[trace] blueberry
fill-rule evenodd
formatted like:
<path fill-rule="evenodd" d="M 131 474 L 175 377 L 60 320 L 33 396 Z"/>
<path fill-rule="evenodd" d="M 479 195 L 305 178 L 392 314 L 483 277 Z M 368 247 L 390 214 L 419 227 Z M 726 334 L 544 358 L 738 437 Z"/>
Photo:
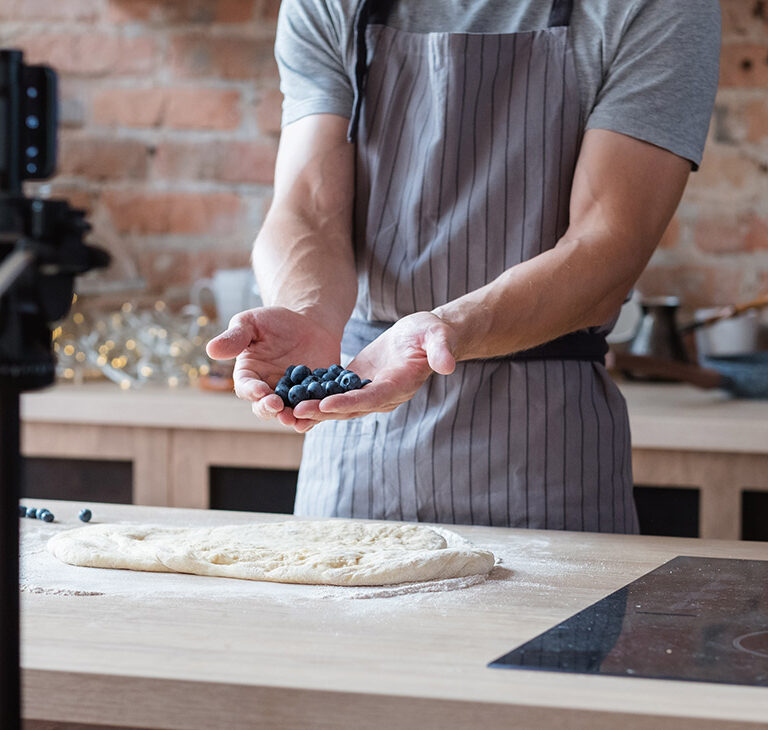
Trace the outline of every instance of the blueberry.
<path fill-rule="evenodd" d="M 332 364 L 328 369 L 327 375 L 333 378 L 333 379 L 337 378 L 340 373 L 344 370 L 339 364 Z"/>
<path fill-rule="evenodd" d="M 27 512 L 27 508 L 22 505 L 18 505 L 18 516 L 21 517 L 26 517 Z"/>
<path fill-rule="evenodd" d="M 343 388 L 334 380 L 330 380 L 323 383 L 322 384 L 325 396 L 340 394 L 344 392 Z"/>
<path fill-rule="evenodd" d="M 26 517 L 33 519 L 37 518 L 37 509 L 35 508 L 28 508 L 26 511 Z"/>
<path fill-rule="evenodd" d="M 279 384 L 275 389 L 275 393 L 281 398 L 285 406 L 289 406 L 288 393 L 289 395 L 290 386 L 283 384 Z"/>
<path fill-rule="evenodd" d="M 290 376 L 292 372 L 296 366 L 294 365 L 289 365 L 286 369 L 284 373 L 284 377 L 286 377 L 290 379 Z"/>
<path fill-rule="evenodd" d="M 44 510 L 40 518 L 44 521 L 49 523 L 54 521 L 55 517 L 54 516 L 48 509 Z"/>
<path fill-rule="evenodd" d="M 279 379 L 276 385 L 276 389 L 283 386 L 289 389 L 293 384 L 289 376 L 284 376 Z"/>
<path fill-rule="evenodd" d="M 313 399 L 322 399 L 325 395 L 325 391 L 322 384 L 316 380 L 307 384 L 307 392 L 309 397 Z"/>
<path fill-rule="evenodd" d="M 361 387 L 361 379 L 357 374 L 351 371 L 346 371 L 336 380 L 345 391 L 355 390 Z"/>
<path fill-rule="evenodd" d="M 322 380 L 324 376 L 325 376 L 327 372 L 327 368 L 316 368 L 316 369 L 312 371 L 312 374 Z"/>
<path fill-rule="evenodd" d="M 304 378 L 301 382 L 301 384 L 309 386 L 310 383 L 315 382 L 320 382 L 320 378 L 319 377 L 312 374 L 311 374 Z"/>
<path fill-rule="evenodd" d="M 364 379 L 363 381 L 362 379 L 361 386 L 359 387 L 363 387 L 368 384 L 372 382 L 370 379 Z"/>
<path fill-rule="evenodd" d="M 80 511 L 78 516 L 81 521 L 85 522 L 89 522 L 92 516 L 92 512 L 89 509 L 85 508 Z"/>
<path fill-rule="evenodd" d="M 290 378 L 292 383 L 296 384 L 300 384 L 307 376 L 311 375 L 310 369 L 305 365 L 299 365 L 294 368 L 291 373 Z"/>
<path fill-rule="evenodd" d="M 290 406 L 295 407 L 300 402 L 308 399 L 307 385 L 296 384 L 291 388 L 288 394 L 288 398 Z"/>

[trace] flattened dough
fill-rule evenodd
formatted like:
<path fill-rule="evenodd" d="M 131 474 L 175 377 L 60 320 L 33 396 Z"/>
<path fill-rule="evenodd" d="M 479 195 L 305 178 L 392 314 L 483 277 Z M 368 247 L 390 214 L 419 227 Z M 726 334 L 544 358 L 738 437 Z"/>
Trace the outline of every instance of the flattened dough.
<path fill-rule="evenodd" d="M 181 573 L 278 582 L 332 585 L 371 586 L 471 576 L 490 573 L 495 561 L 492 553 L 478 549 L 454 532 L 413 524 L 382 523 L 347 520 L 298 521 L 257 523 L 209 528 L 168 528 L 146 525 L 94 525 L 59 534 L 49 541 L 48 550 L 63 562 L 84 566 Z"/>

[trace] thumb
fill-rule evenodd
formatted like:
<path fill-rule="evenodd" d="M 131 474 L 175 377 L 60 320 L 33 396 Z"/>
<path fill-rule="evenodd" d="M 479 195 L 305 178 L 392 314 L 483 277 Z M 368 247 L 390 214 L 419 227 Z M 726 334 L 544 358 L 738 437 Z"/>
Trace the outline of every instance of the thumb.
<path fill-rule="evenodd" d="M 237 324 L 230 327 L 207 343 L 206 350 L 207 354 L 213 359 L 218 360 L 225 360 L 234 358 L 242 352 L 251 342 L 255 338 L 255 333 L 253 327 L 240 324 Z"/>
<path fill-rule="evenodd" d="M 428 363 L 431 369 L 439 374 L 446 375 L 452 374 L 455 369 L 456 363 L 444 326 L 428 330 L 425 337 L 424 346 Z"/>

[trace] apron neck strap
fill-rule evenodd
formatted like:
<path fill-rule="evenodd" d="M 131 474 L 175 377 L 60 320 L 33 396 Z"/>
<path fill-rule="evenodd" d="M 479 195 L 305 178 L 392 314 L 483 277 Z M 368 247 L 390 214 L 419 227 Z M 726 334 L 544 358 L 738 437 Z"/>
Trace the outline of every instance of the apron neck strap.
<path fill-rule="evenodd" d="M 384 24 L 394 4 L 394 0 L 361 0 L 358 5 L 354 21 L 355 44 L 354 95 L 353 109 L 347 133 L 348 142 L 354 142 L 356 138 L 368 71 L 366 33 L 367 26 L 371 23 Z"/>
<path fill-rule="evenodd" d="M 367 26 L 372 22 L 384 24 L 396 0 L 360 0 L 356 12 L 354 22 L 355 45 L 354 94 L 353 109 L 347 133 L 348 143 L 356 140 L 368 71 L 366 33 Z M 553 0 L 548 23 L 548 27 L 569 26 L 573 5 L 573 0 Z"/>
<path fill-rule="evenodd" d="M 548 27 L 554 27 L 569 26 L 573 5 L 573 0 L 553 0 L 548 23 Z"/>

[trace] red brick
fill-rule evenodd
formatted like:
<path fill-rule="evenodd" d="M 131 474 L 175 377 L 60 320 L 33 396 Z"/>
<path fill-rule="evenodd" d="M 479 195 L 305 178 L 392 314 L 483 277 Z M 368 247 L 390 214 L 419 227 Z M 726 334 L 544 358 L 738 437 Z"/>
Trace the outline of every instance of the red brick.
<path fill-rule="evenodd" d="M 722 200 L 753 196 L 760 173 L 758 167 L 754 161 L 745 155 L 744 151 L 736 145 L 719 145 L 711 144 L 706 147 L 700 169 L 689 177 L 686 195 L 708 197 L 715 195 Z"/>
<path fill-rule="evenodd" d="M 261 131 L 266 134 L 275 135 L 279 135 L 281 131 L 282 108 L 283 96 L 279 89 L 268 89 L 262 96 L 256 106 L 255 110 L 257 123 Z"/>
<path fill-rule="evenodd" d="M 752 252 L 760 250 L 768 250 L 768 221 L 752 212 L 746 212 L 738 215 L 724 213 L 717 217 L 705 216 L 700 217 L 696 223 L 694 233 L 696 247 L 705 253 L 723 254 Z"/>
<path fill-rule="evenodd" d="M 242 202 L 237 195 L 230 193 L 154 193 L 150 191 L 131 192 L 119 191 L 104 191 L 103 201 L 110 215 L 114 227 L 119 233 L 142 234 L 221 234 L 233 232 L 240 221 Z"/>
<path fill-rule="evenodd" d="M 239 91 L 207 88 L 184 88 L 169 90 L 165 117 L 167 126 L 183 129 L 204 129 L 229 130 L 237 128 L 241 122 L 240 97 Z"/>
<path fill-rule="evenodd" d="M 720 57 L 720 87 L 737 87 L 764 88 L 768 87 L 768 44 L 754 44 L 750 43 L 738 44 L 726 44 L 722 46 Z"/>
<path fill-rule="evenodd" d="M 213 142 L 187 143 L 168 142 L 158 145 L 155 171 L 161 178 L 196 180 L 214 180 L 223 182 L 238 183 L 272 184 L 273 180 L 276 152 L 276 143 L 218 140 Z"/>
<path fill-rule="evenodd" d="M 93 120 L 96 125 L 111 126 L 140 127 L 157 127 L 163 125 L 166 105 L 166 90 L 154 88 L 142 89 L 114 89 L 110 88 L 96 93 L 93 100 Z"/>
<path fill-rule="evenodd" d="M 171 287 L 189 286 L 200 278 L 209 277 L 219 268 L 236 268 L 249 266 L 249 251 L 221 249 L 194 252 L 172 249 L 174 250 L 153 250 L 145 252 L 138 258 L 139 274 L 145 279 L 148 289 L 158 294 L 165 292 Z"/>
<path fill-rule="evenodd" d="M 95 137 L 91 135 L 73 135 L 61 134 L 60 139 L 59 174 L 83 177 L 92 180 L 138 180 L 146 178 L 150 151 L 145 143 L 135 140 L 122 140 L 104 137 Z"/>
<path fill-rule="evenodd" d="M 750 142 L 763 142 L 768 141 L 768 95 L 761 99 L 755 100 L 745 104 L 742 114 L 746 130 L 746 140 Z"/>
<path fill-rule="evenodd" d="M 93 103 L 94 122 L 107 126 L 144 127 L 168 127 L 182 129 L 207 129 L 230 130 L 239 126 L 241 117 L 239 91 L 205 88 L 186 88 L 164 89 L 151 88 L 147 89 L 108 89 L 96 94 Z"/>
<path fill-rule="evenodd" d="M 768 7 L 765 0 L 721 0 L 722 32 L 723 38 L 740 37 L 753 37 L 768 36 Z"/>
<path fill-rule="evenodd" d="M 108 17 L 114 23 L 145 22 L 154 24 L 193 23 L 209 24 L 214 23 L 242 23 L 253 19 L 255 5 L 260 0 L 109 0 Z"/>
<path fill-rule="evenodd" d="M 680 240 L 680 225 L 677 216 L 674 216 L 667 227 L 663 235 L 659 244 L 660 248 L 674 248 Z"/>
<path fill-rule="evenodd" d="M 94 76 L 145 74 L 150 73 L 157 66 L 158 54 L 153 39 L 141 37 L 128 38 L 100 33 L 91 32 L 80 34 L 38 34 L 20 37 L 14 40 L 14 45 L 25 51 L 26 62 L 31 64 L 44 63 L 52 65 L 58 72 L 66 74 Z"/>
<path fill-rule="evenodd" d="M 236 79 L 277 78 L 277 72 L 272 39 L 257 39 L 249 37 L 231 36 L 212 36 L 208 34 L 196 32 L 183 34 L 172 38 L 170 45 L 170 64 L 175 75 L 182 78 L 214 77 L 228 80 Z"/>
<path fill-rule="evenodd" d="M 641 277 L 637 286 L 643 296 L 657 296 L 672 295 L 680 297 L 683 308 L 687 310 L 711 306 L 725 305 L 742 299 L 745 291 L 743 272 L 739 266 L 730 267 L 714 265 L 696 264 L 663 266 L 651 264 Z"/>
<path fill-rule="evenodd" d="M 98 18 L 100 10 L 100 0 L 69 0 L 54 3 L 49 0 L 4 0 L 0 6 L 0 19 L 6 19 L 16 21 L 42 20 L 51 21 L 57 20 L 78 21 L 91 21 Z"/>

